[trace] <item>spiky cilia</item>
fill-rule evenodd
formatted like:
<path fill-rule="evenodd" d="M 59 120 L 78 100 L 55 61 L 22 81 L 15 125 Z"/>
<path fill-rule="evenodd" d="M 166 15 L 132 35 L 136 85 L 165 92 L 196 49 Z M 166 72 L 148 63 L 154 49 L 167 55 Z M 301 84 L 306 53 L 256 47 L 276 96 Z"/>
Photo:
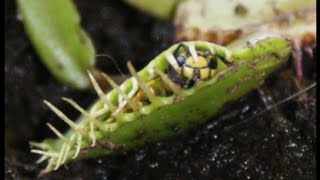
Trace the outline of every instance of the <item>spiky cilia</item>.
<path fill-rule="evenodd" d="M 176 67 L 177 57 L 174 53 L 179 45 L 174 45 L 154 58 L 147 66 L 138 72 L 134 68 L 128 61 L 128 68 L 132 76 L 119 86 L 106 74 L 102 75 L 113 88 L 109 93 L 105 94 L 92 75 L 88 74 L 99 98 L 89 109 L 85 110 L 74 101 L 68 98 L 62 98 L 68 103 L 81 112 L 81 117 L 75 122 L 70 119 L 57 108 L 48 101 L 44 101 L 70 128 L 64 135 L 48 123 L 48 127 L 59 137 L 55 139 L 47 139 L 40 143 L 30 143 L 37 148 L 31 151 L 42 155 L 38 162 L 48 161 L 47 167 L 41 173 L 46 173 L 57 169 L 62 165 L 74 160 L 89 158 L 110 154 L 122 150 L 127 150 L 142 145 L 147 141 L 155 141 L 179 134 L 202 123 L 208 118 L 215 115 L 223 106 L 227 102 L 235 100 L 259 85 L 271 72 L 286 61 L 291 51 L 289 41 L 279 37 L 268 37 L 260 40 L 247 47 L 243 44 L 229 49 L 209 42 L 199 41 L 182 42 L 187 48 L 178 49 L 178 55 L 191 51 L 190 56 L 194 62 L 193 67 L 198 67 L 196 62 L 204 62 L 205 68 L 209 61 L 204 54 L 210 53 L 211 58 L 218 57 L 214 66 L 214 73 L 206 78 L 194 77 L 195 83 L 187 87 L 172 80 L 178 76 L 184 76 L 184 73 L 178 73 L 174 76 L 168 73 L 170 68 L 177 71 L 181 70 L 181 67 Z M 224 63 L 226 59 L 229 63 Z"/>

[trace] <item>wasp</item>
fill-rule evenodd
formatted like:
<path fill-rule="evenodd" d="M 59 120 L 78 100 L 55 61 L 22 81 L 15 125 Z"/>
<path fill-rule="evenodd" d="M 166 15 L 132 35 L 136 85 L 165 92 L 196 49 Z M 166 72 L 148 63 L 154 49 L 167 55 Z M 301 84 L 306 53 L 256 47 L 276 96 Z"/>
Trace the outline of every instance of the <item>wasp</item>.
<path fill-rule="evenodd" d="M 228 66 L 232 63 L 226 59 L 224 55 L 217 54 L 209 50 L 205 51 L 197 51 L 192 45 L 188 47 L 186 44 L 180 43 L 177 47 L 173 52 L 171 56 L 166 56 L 170 64 L 167 69 L 167 73 L 170 79 L 174 82 L 180 85 L 185 88 L 189 88 L 193 86 L 197 81 L 202 80 L 207 80 L 211 78 L 216 73 L 218 66 L 218 62 L 219 60 Z"/>

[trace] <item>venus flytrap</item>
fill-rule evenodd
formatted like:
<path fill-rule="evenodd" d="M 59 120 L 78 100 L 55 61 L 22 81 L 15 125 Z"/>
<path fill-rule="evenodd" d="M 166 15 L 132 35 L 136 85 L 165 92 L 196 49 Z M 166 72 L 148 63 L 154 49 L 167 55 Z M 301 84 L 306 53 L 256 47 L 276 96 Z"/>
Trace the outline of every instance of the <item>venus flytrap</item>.
<path fill-rule="evenodd" d="M 101 74 L 114 89 L 105 95 L 89 71 L 90 79 L 98 95 L 99 99 L 86 111 L 72 100 L 67 98 L 62 98 L 82 114 L 75 123 L 48 101 L 44 101 L 70 128 L 64 135 L 48 123 L 49 128 L 57 135 L 58 139 L 47 139 L 40 143 L 30 143 L 37 148 L 31 151 L 42 155 L 38 162 L 48 161 L 47 167 L 41 173 L 46 173 L 57 169 L 62 165 L 74 160 L 89 158 L 110 154 L 122 150 L 127 150 L 142 145 L 147 141 L 155 141 L 179 134 L 202 123 L 208 118 L 220 111 L 224 104 L 239 98 L 257 86 L 273 71 L 286 61 L 291 51 L 289 42 L 283 38 L 275 37 L 267 37 L 252 43 L 249 47 L 238 46 L 229 49 L 212 43 L 201 41 L 184 42 L 174 45 L 154 58 L 147 66 L 138 72 L 134 68 L 132 64 L 128 61 L 128 68 L 132 76 L 119 86 L 106 74 Z"/>

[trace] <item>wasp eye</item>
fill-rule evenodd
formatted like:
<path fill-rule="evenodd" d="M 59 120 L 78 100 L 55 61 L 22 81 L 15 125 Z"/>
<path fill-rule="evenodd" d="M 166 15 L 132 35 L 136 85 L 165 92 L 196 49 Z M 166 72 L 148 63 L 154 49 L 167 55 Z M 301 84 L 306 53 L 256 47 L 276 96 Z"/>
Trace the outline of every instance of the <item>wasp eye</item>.
<path fill-rule="evenodd" d="M 184 64 L 185 64 L 185 58 L 182 56 L 177 56 L 176 60 L 177 60 L 178 65 L 181 66 Z"/>
<path fill-rule="evenodd" d="M 216 69 L 217 67 L 217 60 L 213 58 L 210 58 L 208 62 L 208 67 L 211 69 Z"/>

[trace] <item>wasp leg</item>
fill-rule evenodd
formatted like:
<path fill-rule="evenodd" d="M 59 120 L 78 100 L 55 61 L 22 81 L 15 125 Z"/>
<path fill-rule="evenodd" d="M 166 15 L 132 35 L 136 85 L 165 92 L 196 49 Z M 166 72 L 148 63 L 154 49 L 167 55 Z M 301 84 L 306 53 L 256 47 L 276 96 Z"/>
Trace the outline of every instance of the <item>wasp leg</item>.
<path fill-rule="evenodd" d="M 186 81 L 186 78 L 185 78 L 176 72 L 176 70 L 171 66 L 169 66 L 166 73 L 167 73 L 169 78 L 174 82 L 178 84 L 183 86 L 184 82 Z"/>
<path fill-rule="evenodd" d="M 174 50 L 173 54 L 175 58 L 178 56 L 178 51 L 179 53 L 180 48 L 183 48 L 189 52 L 187 53 L 190 53 L 191 54 L 189 50 L 188 46 L 183 43 L 180 43 L 176 49 Z"/>
<path fill-rule="evenodd" d="M 194 69 L 193 73 L 192 78 L 194 81 L 197 81 L 201 78 L 200 69 L 196 68 L 198 69 Z"/>
<path fill-rule="evenodd" d="M 190 54 L 190 50 L 189 49 L 185 44 L 181 43 L 180 43 L 176 49 L 174 50 L 173 55 L 176 61 L 180 68 L 181 67 L 184 65 L 184 64 L 186 60 L 186 56 L 185 58 L 184 56 L 179 54 L 179 52 L 180 48 L 184 48 L 187 52 L 188 53 Z"/>
<path fill-rule="evenodd" d="M 201 78 L 200 69 L 194 69 L 192 76 L 192 78 L 186 81 L 185 82 L 183 85 L 184 88 L 188 88 L 194 85 L 196 81 L 197 82 L 200 78 L 200 76 Z"/>
<path fill-rule="evenodd" d="M 188 88 L 192 87 L 195 83 L 196 82 L 192 79 L 190 80 L 185 81 L 182 85 L 183 87 L 184 88 Z"/>

